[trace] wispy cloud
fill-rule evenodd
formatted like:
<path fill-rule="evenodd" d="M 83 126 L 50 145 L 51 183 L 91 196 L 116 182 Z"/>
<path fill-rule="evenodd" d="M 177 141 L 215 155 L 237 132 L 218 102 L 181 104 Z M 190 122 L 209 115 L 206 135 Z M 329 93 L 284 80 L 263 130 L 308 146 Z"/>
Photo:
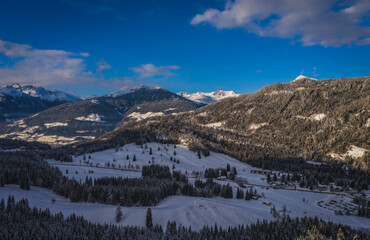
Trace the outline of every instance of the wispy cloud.
<path fill-rule="evenodd" d="M 96 65 L 98 68 L 97 67 L 97 72 L 101 72 L 105 70 L 111 69 L 112 68 L 111 65 L 108 64 L 105 60 L 101 59 L 100 61 L 96 63 Z"/>
<path fill-rule="evenodd" d="M 77 85 L 81 85 L 92 84 L 96 82 L 96 78 L 94 77 L 92 72 L 86 71 L 85 58 L 90 55 L 87 53 L 76 53 L 60 50 L 44 50 L 36 49 L 29 45 L 13 43 L 0 40 L 0 54 L 4 54 L 8 58 L 15 62 L 11 65 L 3 65 L 0 69 L 0 80 L 2 84 L 10 84 L 14 83 L 27 84 L 31 84 L 43 86 Z"/>
<path fill-rule="evenodd" d="M 228 0 L 224 10 L 220 10 L 211 8 L 202 13 L 197 15 L 191 20 L 191 24 L 195 25 L 203 23 L 208 23 L 218 29 L 244 28 L 249 32 L 265 37 L 291 38 L 300 41 L 306 46 L 320 45 L 325 46 L 339 46 L 352 44 L 359 45 L 365 45 L 370 44 L 370 28 L 368 24 L 368 19 L 370 16 L 370 1 L 366 0 L 329 0 L 325 1 L 319 0 L 238 0 L 232 1 Z"/>
<path fill-rule="evenodd" d="M 317 73 L 317 69 L 318 71 L 317 67 L 313 67 L 313 71 L 312 74 L 314 77 L 318 77 L 320 74 Z"/>
<path fill-rule="evenodd" d="M 142 79 L 160 76 L 171 76 L 175 74 L 171 71 L 174 70 L 180 69 L 180 67 L 178 66 L 156 66 L 150 63 L 146 64 L 144 64 L 138 67 L 133 67 L 129 69 L 138 75 L 136 76 L 140 79 Z"/>

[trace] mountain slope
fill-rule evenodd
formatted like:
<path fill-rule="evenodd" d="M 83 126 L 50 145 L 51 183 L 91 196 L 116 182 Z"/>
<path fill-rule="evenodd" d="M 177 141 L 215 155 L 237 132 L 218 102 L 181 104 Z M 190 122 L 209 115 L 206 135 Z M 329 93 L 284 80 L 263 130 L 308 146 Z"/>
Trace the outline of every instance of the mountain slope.
<path fill-rule="evenodd" d="M 187 145 L 194 150 L 199 149 L 206 153 L 210 150 L 225 153 L 238 159 L 244 161 L 251 159 L 301 158 L 317 160 L 329 160 L 333 158 L 339 160 L 349 161 L 356 166 L 365 169 L 369 169 L 370 163 L 369 157 L 370 141 L 370 76 L 369 77 L 351 78 L 331 79 L 319 81 L 307 78 L 302 78 L 292 82 L 283 84 L 274 84 L 263 88 L 255 93 L 242 95 L 236 98 L 228 98 L 199 109 L 191 113 L 186 113 L 176 116 L 163 116 L 160 121 L 143 121 L 136 123 L 129 123 L 119 130 L 105 135 L 91 145 L 80 145 L 87 148 L 99 148 L 122 142 L 160 141 L 164 140 Z"/>
<path fill-rule="evenodd" d="M 202 92 L 199 92 L 191 94 L 190 93 L 182 92 L 181 92 L 177 94 L 192 101 L 201 104 L 210 104 L 219 101 L 219 100 L 231 97 L 236 97 L 240 95 L 238 94 L 237 94 L 233 91 L 228 91 L 218 90 L 218 91 L 206 93 Z"/>
<path fill-rule="evenodd" d="M 164 101 L 159 105 L 163 108 L 157 108 L 152 111 L 164 112 L 167 108 L 166 103 L 175 102 L 179 107 L 174 112 L 194 110 L 198 107 L 196 104 L 164 89 L 141 87 L 132 92 L 114 97 L 107 96 L 63 104 L 46 110 L 30 117 L 0 127 L 1 137 L 17 139 L 21 139 L 29 141 L 36 141 L 54 144 L 65 144 L 80 141 L 91 140 L 115 129 L 117 125 L 124 117 L 126 112 L 130 110 L 133 106 L 139 106 L 142 104 L 155 103 L 159 101 Z M 146 111 L 150 111 L 148 107 Z"/>
<path fill-rule="evenodd" d="M 0 122 L 15 120 L 26 117 L 46 109 L 65 103 L 79 100 L 80 99 L 76 96 L 57 90 L 48 90 L 44 88 L 27 85 L 22 86 L 18 84 L 14 84 L 12 85 L 6 85 L 0 87 Z"/>

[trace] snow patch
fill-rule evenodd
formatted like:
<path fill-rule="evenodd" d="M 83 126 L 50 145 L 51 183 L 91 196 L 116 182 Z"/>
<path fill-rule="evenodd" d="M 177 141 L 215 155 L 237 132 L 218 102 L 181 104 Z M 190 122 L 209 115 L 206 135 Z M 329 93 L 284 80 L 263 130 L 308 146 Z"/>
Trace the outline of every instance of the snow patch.
<path fill-rule="evenodd" d="M 136 121 L 142 120 L 150 117 L 158 116 L 162 116 L 165 114 L 162 112 L 150 112 L 144 113 L 134 112 L 130 114 L 129 113 L 128 117 Z"/>
<path fill-rule="evenodd" d="M 56 122 L 52 123 L 47 123 L 43 124 L 47 127 L 46 128 L 56 127 L 61 126 L 68 126 L 68 123 Z"/>
<path fill-rule="evenodd" d="M 328 154 L 330 156 L 335 159 L 337 159 L 344 160 L 347 156 L 350 157 L 355 158 L 359 158 L 363 156 L 368 150 L 360 147 L 354 146 L 356 145 L 351 145 L 349 150 L 344 154 L 339 154 L 332 152 Z"/>
<path fill-rule="evenodd" d="M 265 123 L 253 124 L 249 125 L 249 129 L 252 130 L 256 130 L 264 126 L 266 126 L 269 124 L 267 122 L 263 122 Z"/>
<path fill-rule="evenodd" d="M 310 78 L 303 75 L 299 75 L 297 78 L 292 81 L 293 82 L 295 82 L 301 80 L 307 79 L 311 80 L 318 81 L 318 80 L 314 78 Z"/>
<path fill-rule="evenodd" d="M 84 130 L 78 130 L 80 131 L 76 131 L 76 133 L 81 133 L 79 134 L 83 133 L 86 133 L 90 131 Z"/>
<path fill-rule="evenodd" d="M 220 128 L 223 122 L 217 122 L 215 123 L 211 123 L 203 125 L 204 126 L 214 128 Z"/>
<path fill-rule="evenodd" d="M 322 113 L 320 114 L 314 114 L 310 116 L 310 119 L 318 121 L 320 121 L 326 117 L 326 115 Z"/>
<path fill-rule="evenodd" d="M 218 90 L 218 91 L 206 93 L 205 92 L 201 92 L 193 93 L 194 94 L 183 92 L 177 93 L 177 94 L 194 102 L 199 103 L 206 104 L 210 104 L 220 100 L 223 99 L 231 97 L 236 97 L 240 95 L 238 94 L 237 94 L 233 91 L 228 91 Z"/>
<path fill-rule="evenodd" d="M 169 111 L 173 111 L 177 109 L 178 108 L 170 108 L 163 111 L 165 111 L 165 112 Z"/>
<path fill-rule="evenodd" d="M 350 150 L 348 150 L 346 154 L 351 157 L 355 158 L 359 158 L 362 157 L 367 150 L 363 148 L 358 147 L 353 145 L 350 146 Z"/>
<path fill-rule="evenodd" d="M 74 119 L 81 121 L 85 121 L 98 122 L 102 123 L 106 122 L 101 119 L 105 117 L 104 116 L 97 114 L 91 114 L 85 117 L 78 117 Z"/>

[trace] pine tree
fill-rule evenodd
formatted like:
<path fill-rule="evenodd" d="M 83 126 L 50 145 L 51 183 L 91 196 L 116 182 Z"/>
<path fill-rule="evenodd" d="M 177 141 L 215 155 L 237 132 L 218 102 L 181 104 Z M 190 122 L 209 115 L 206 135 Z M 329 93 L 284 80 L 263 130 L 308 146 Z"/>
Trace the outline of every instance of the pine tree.
<path fill-rule="evenodd" d="M 236 198 L 239 199 L 243 199 L 244 198 L 244 194 L 243 190 L 242 190 L 238 188 L 237 189 Z"/>
<path fill-rule="evenodd" d="M 148 208 L 146 216 L 146 226 L 147 228 L 151 228 L 153 227 L 152 218 L 151 208 Z"/>
<path fill-rule="evenodd" d="M 135 163 L 136 159 L 136 155 L 133 156 L 133 160 Z"/>
<path fill-rule="evenodd" d="M 120 206 L 118 206 L 115 213 L 115 219 L 116 223 L 119 223 L 121 221 L 123 214 Z"/>
<path fill-rule="evenodd" d="M 226 172 L 230 172 L 230 164 L 227 164 L 226 170 L 228 171 Z"/>
<path fill-rule="evenodd" d="M 337 234 L 337 240 L 346 240 L 345 236 L 341 228 L 340 228 Z"/>
<path fill-rule="evenodd" d="M 4 187 L 5 185 L 5 179 L 3 175 L 1 173 L 0 178 L 0 187 Z"/>
<path fill-rule="evenodd" d="M 126 160 L 129 160 L 129 155 L 127 155 L 126 158 Z"/>
<path fill-rule="evenodd" d="M 271 178 L 270 174 L 267 174 L 267 183 L 269 184 L 271 182 Z"/>
<path fill-rule="evenodd" d="M 30 190 L 30 187 L 29 178 L 28 174 L 25 173 L 21 174 L 20 179 L 20 180 L 19 184 L 21 189 L 26 190 L 28 190 L 26 191 Z"/>
<path fill-rule="evenodd" d="M 150 149 L 149 154 L 152 155 L 152 147 L 150 147 Z"/>
<path fill-rule="evenodd" d="M 199 150 L 198 149 L 198 153 L 197 154 L 199 159 L 201 159 L 201 154 Z"/>

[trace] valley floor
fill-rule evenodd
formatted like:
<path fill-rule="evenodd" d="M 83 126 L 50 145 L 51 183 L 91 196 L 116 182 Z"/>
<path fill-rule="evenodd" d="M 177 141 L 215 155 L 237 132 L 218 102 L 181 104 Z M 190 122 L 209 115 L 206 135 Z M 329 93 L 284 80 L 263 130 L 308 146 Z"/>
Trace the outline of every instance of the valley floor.
<path fill-rule="evenodd" d="M 92 178 L 111 177 L 123 177 L 136 178 L 141 177 L 141 168 L 150 163 L 165 165 L 188 174 L 190 182 L 195 182 L 196 172 L 203 174 L 206 168 L 226 168 L 227 163 L 236 168 L 238 177 L 244 182 L 247 187 L 254 186 L 258 193 L 265 196 L 257 200 L 251 200 L 235 199 L 236 191 L 238 186 L 236 182 L 228 180 L 215 180 L 221 184 L 228 184 L 233 187 L 234 199 L 190 197 L 186 196 L 172 196 L 163 200 L 156 206 L 152 206 L 153 220 L 154 224 L 159 224 L 165 227 L 169 219 L 185 226 L 192 226 L 193 230 L 198 230 L 204 226 L 217 224 L 224 227 L 255 223 L 258 219 L 275 220 L 270 212 L 273 205 L 281 216 L 284 206 L 291 217 L 316 217 L 344 224 L 356 228 L 365 228 L 370 229 L 370 219 L 362 217 L 341 215 L 335 215 L 335 210 L 343 210 L 343 207 L 352 207 L 351 196 L 345 193 L 338 194 L 327 192 L 313 192 L 306 189 L 299 189 L 295 191 L 286 189 L 274 189 L 267 184 L 264 174 L 251 173 L 251 170 L 256 168 L 225 155 L 211 152 L 210 156 L 199 158 L 197 154 L 189 150 L 184 146 L 179 146 L 151 143 L 143 147 L 133 144 L 129 144 L 117 149 L 112 149 L 80 156 L 74 156 L 72 163 L 63 163 L 50 160 L 49 164 L 59 168 L 65 176 L 83 182 L 87 176 Z M 7 199 L 9 195 L 14 195 L 16 199 L 28 198 L 30 205 L 44 209 L 49 208 L 53 213 L 60 212 L 67 216 L 73 213 L 84 216 L 87 220 L 97 223 L 114 223 L 116 206 L 102 204 L 82 203 L 73 203 L 69 200 L 55 194 L 50 190 L 31 186 L 31 191 L 23 191 L 16 185 L 6 185 L 5 188 L 0 188 L 0 198 Z M 137 225 L 144 226 L 147 207 L 122 207 L 123 218 L 119 225 Z M 51 199 L 55 199 L 54 204 Z"/>
<path fill-rule="evenodd" d="M 269 190 L 264 191 L 266 198 L 258 200 L 245 201 L 245 200 L 217 198 L 207 198 L 180 196 L 171 196 L 162 201 L 156 206 L 151 207 L 153 215 L 153 223 L 162 225 L 164 228 L 169 220 L 176 220 L 176 222 L 185 226 L 191 225 L 194 230 L 198 230 L 205 225 L 212 225 L 215 223 L 223 227 L 254 223 L 259 219 L 273 220 L 274 219 L 270 213 L 270 208 L 262 203 L 270 200 L 275 206 L 277 210 L 281 210 L 285 204 L 287 212 L 291 217 L 316 216 L 322 219 L 344 224 L 356 228 L 370 228 L 370 219 L 352 216 L 341 216 L 335 215 L 332 211 L 326 210 L 318 206 L 317 202 L 334 198 L 338 200 L 341 197 L 334 197 L 330 195 L 310 193 L 305 193 L 282 190 Z M 114 221 L 116 206 L 102 204 L 80 203 L 72 203 L 70 200 L 55 194 L 50 190 L 36 187 L 31 187 L 30 191 L 21 190 L 18 185 L 8 185 L 0 189 L 0 198 L 7 199 L 9 195 L 14 195 L 16 200 L 24 198 L 28 198 L 31 207 L 35 206 L 42 209 L 48 208 L 54 213 L 61 212 L 66 216 L 75 213 L 84 217 L 88 220 L 97 223 L 115 223 Z M 144 226 L 147 207 L 122 207 L 123 219 L 119 224 L 126 225 L 137 225 Z M 301 202 L 304 196 L 306 202 Z M 55 199 L 54 204 L 51 199 Z"/>

